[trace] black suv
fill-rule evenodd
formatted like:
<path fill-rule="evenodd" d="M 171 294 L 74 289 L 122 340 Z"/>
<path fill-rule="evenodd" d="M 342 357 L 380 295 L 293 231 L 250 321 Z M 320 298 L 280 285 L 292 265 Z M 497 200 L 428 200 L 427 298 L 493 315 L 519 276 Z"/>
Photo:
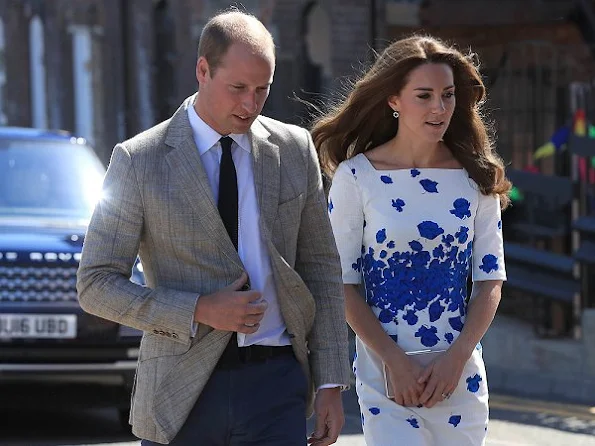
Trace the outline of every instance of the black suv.
<path fill-rule="evenodd" d="M 141 332 L 85 313 L 79 307 L 76 291 L 76 273 L 87 223 L 101 192 L 101 183 L 106 170 L 86 141 L 66 133 L 32 129 L 0 127 L 0 396 L 0 403 L 46 406 L 55 403 L 60 406 L 78 401 L 85 407 L 96 404 L 116 405 L 120 410 L 122 421 L 126 424 L 130 392 L 137 360 Z M 137 263 L 130 279 L 143 284 L 142 267 Z M 30 400 L 24 397 L 24 390 L 33 386 L 38 386 Z"/>

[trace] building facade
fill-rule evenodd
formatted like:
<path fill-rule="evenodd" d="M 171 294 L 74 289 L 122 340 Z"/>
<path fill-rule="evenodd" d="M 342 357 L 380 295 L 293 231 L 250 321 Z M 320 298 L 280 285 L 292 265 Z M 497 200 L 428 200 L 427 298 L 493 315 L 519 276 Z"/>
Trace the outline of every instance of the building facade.
<path fill-rule="evenodd" d="M 544 143 L 572 111 L 571 84 L 592 82 L 594 68 L 595 14 L 592 0 L 320 0 L 243 0 L 242 7 L 259 17 L 273 34 L 277 47 L 277 65 L 274 82 L 265 110 L 267 115 L 290 122 L 307 125 L 313 110 L 298 99 L 326 104 L 340 87 L 359 72 L 390 40 L 421 31 L 436 35 L 478 53 L 489 94 L 488 108 L 496 123 L 500 153 L 517 167 L 528 164 L 533 149 Z M 0 124 L 66 129 L 90 139 L 105 163 L 115 143 L 168 118 L 183 100 L 197 89 L 194 71 L 199 35 L 208 18 L 234 2 L 213 0 L 0 0 Z"/>
<path fill-rule="evenodd" d="M 229 7 L 231 2 L 213 0 L 1 0 L 0 6 L 0 124 L 65 129 L 85 137 L 93 143 L 103 160 L 107 162 L 114 144 L 169 117 L 186 97 L 196 91 L 195 69 L 197 46 L 201 30 L 210 16 Z M 275 79 L 265 111 L 268 115 L 290 122 L 307 123 L 309 110 L 297 98 L 312 100 L 336 87 L 343 77 L 353 74 L 353 67 L 370 58 L 370 42 L 377 40 L 378 27 L 371 24 L 380 14 L 375 11 L 379 2 L 354 0 L 243 0 L 242 7 L 259 17 L 273 34 L 277 47 L 277 64 Z"/>

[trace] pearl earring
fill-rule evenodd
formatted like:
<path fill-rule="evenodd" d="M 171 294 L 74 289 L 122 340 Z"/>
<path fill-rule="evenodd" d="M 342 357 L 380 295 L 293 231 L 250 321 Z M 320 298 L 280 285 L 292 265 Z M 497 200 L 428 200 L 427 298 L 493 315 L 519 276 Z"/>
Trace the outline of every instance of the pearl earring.
<path fill-rule="evenodd" d="M 398 111 L 395 110 L 393 113 L 393 117 L 396 119 L 399 118 L 400 115 Z"/>

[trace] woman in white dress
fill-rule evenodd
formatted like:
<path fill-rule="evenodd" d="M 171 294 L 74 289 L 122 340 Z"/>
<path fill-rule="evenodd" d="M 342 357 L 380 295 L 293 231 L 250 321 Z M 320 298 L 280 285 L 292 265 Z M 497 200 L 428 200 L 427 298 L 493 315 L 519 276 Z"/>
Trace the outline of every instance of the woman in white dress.
<path fill-rule="evenodd" d="M 480 341 L 492 321 L 500 300 L 502 281 L 506 280 L 500 214 L 508 202 L 509 181 L 505 177 L 502 161 L 495 152 L 480 110 L 486 93 L 472 55 L 467 56 L 431 37 L 415 37 L 393 42 L 362 77 L 344 101 L 317 122 L 312 131 L 324 170 L 333 178 L 329 194 L 329 212 L 341 258 L 345 288 L 347 321 L 356 334 L 355 376 L 365 438 L 368 445 L 447 446 L 477 446 L 485 443 L 488 418 L 488 389 Z M 472 275 L 473 290 L 467 295 L 467 278 Z"/>

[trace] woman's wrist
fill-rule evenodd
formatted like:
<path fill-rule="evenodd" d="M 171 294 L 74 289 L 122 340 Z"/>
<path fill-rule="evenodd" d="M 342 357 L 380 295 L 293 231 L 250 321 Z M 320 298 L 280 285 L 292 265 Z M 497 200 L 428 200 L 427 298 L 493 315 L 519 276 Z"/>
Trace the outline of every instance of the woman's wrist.
<path fill-rule="evenodd" d="M 382 360 L 385 364 L 389 365 L 389 367 L 397 364 L 402 363 L 406 356 L 403 350 L 393 341 L 389 338 L 390 342 L 387 342 L 383 347 L 378 353 Z"/>
<path fill-rule="evenodd" d="M 476 344 L 465 340 L 460 337 L 451 345 L 451 347 L 447 350 L 456 357 L 462 360 L 462 361 L 466 361 L 470 358 L 472 354 Z"/>

